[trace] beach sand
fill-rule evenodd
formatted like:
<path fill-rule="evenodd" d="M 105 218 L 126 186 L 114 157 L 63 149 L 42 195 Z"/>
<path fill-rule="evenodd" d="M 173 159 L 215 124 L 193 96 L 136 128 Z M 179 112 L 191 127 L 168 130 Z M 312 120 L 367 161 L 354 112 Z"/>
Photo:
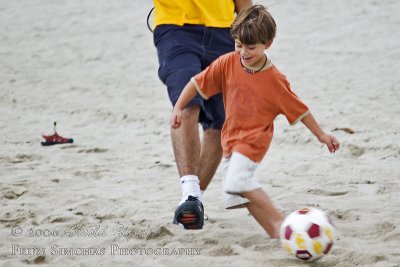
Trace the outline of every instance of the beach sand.
<path fill-rule="evenodd" d="M 18 0 L 0 2 L 0 266 L 159 266 L 305 266 L 302 262 L 289 258 L 276 239 L 271 241 L 246 210 L 227 211 L 223 209 L 219 171 L 204 196 L 205 211 L 208 218 L 202 231 L 186 231 L 172 223 L 173 213 L 180 199 L 180 187 L 170 141 L 169 118 L 171 109 L 165 88 L 157 76 L 158 63 L 151 32 L 146 28 L 146 16 L 152 5 L 152 1 L 82 1 Z M 276 120 L 274 141 L 256 173 L 266 191 L 285 214 L 306 206 L 316 207 L 328 213 L 337 228 L 337 237 L 331 253 L 312 266 L 400 266 L 400 169 L 399 165 L 400 95 L 400 3 L 395 0 L 338 1 L 296 0 L 292 1 L 254 1 L 268 6 L 278 25 L 277 38 L 267 54 L 289 80 L 293 89 L 310 107 L 316 118 L 327 132 L 334 134 L 342 143 L 341 150 L 332 156 L 301 124 L 290 127 L 283 116 Z M 58 123 L 57 131 L 62 136 L 74 138 L 73 144 L 44 147 L 40 146 L 41 134 L 52 134 L 54 120 Z"/>

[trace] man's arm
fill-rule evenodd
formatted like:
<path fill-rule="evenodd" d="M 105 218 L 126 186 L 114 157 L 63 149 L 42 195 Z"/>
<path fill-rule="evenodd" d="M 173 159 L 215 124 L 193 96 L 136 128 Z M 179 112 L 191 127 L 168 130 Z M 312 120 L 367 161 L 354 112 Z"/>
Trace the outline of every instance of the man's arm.
<path fill-rule="evenodd" d="M 242 9 L 252 6 L 252 0 L 237 0 L 233 1 L 235 2 L 235 9 L 236 13 L 239 13 Z"/>

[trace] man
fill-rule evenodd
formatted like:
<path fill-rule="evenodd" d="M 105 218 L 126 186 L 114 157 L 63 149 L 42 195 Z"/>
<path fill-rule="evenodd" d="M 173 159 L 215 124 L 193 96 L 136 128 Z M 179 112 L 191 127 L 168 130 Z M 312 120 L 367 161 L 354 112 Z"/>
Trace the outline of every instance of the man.
<path fill-rule="evenodd" d="M 218 1 L 206 0 L 201 1 L 189 0 L 154 0 L 154 43 L 156 47 L 160 66 L 158 72 L 159 78 L 167 87 L 170 100 L 173 107 L 184 87 L 191 78 L 205 68 L 219 56 L 234 50 L 234 42 L 230 34 L 230 27 L 235 17 L 234 13 L 253 4 L 251 0 L 222 0 Z M 171 136 L 173 148 L 182 187 L 182 198 L 179 206 L 175 212 L 174 223 L 180 223 L 187 229 L 202 229 L 204 221 L 204 210 L 201 202 L 202 192 L 206 189 L 217 169 L 222 157 L 221 140 L 221 130 L 225 117 L 221 94 L 206 101 L 200 96 L 195 97 L 183 110 L 181 127 L 175 129 L 171 127 Z M 198 127 L 199 122 L 204 130 L 202 143 L 200 141 Z"/>

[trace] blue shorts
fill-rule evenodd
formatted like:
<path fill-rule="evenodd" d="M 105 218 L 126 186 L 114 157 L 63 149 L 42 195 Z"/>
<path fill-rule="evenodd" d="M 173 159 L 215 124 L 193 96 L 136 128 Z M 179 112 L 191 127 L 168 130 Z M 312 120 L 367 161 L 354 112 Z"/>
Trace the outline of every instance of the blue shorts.
<path fill-rule="evenodd" d="M 212 62 L 220 56 L 234 50 L 234 42 L 230 34 L 230 28 L 212 28 L 199 25 L 186 25 L 182 26 L 172 25 L 158 25 L 154 32 L 154 43 L 157 49 L 159 64 L 158 74 L 160 79 L 167 87 L 169 97 L 172 105 L 174 105 L 186 84 L 190 81 L 191 78 L 203 70 Z M 187 106 L 200 105 L 201 109 L 199 117 L 199 121 L 202 125 L 204 130 L 209 128 L 218 129 L 222 128 L 225 118 L 223 103 L 221 93 L 205 101 L 199 94 Z"/>

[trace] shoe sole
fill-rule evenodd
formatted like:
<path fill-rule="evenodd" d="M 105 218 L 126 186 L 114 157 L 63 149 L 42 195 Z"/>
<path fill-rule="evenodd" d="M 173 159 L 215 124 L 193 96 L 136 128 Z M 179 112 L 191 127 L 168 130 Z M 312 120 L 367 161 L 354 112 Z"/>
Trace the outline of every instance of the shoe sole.
<path fill-rule="evenodd" d="M 185 202 L 176 210 L 174 223 L 179 224 L 179 223 L 183 225 L 185 229 L 195 230 L 199 230 L 203 228 L 204 220 L 204 215 L 202 207 L 195 202 L 197 201 L 189 201 Z"/>

